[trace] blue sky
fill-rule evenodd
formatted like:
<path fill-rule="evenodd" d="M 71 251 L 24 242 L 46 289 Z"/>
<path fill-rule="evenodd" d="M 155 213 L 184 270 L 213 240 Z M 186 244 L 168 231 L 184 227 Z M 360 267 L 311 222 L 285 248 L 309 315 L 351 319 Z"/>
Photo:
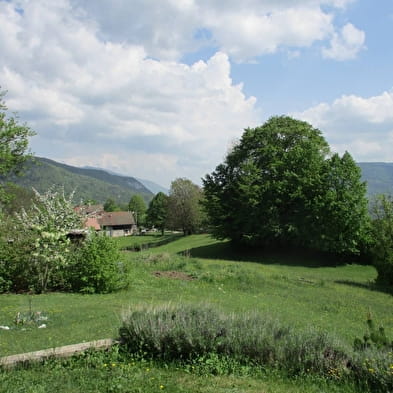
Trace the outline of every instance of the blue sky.
<path fill-rule="evenodd" d="M 10 111 L 14 111 L 38 133 L 30 142 L 34 154 L 73 165 L 102 167 L 129 175 L 152 180 L 167 187 L 176 177 L 186 177 L 198 183 L 203 176 L 214 169 L 241 135 L 244 128 L 260 125 L 271 116 L 285 114 L 307 121 L 321 130 L 334 151 L 342 153 L 347 149 L 357 161 L 393 161 L 393 0 L 130 0 L 0 0 L 0 87 L 7 91 L 6 102 Z"/>

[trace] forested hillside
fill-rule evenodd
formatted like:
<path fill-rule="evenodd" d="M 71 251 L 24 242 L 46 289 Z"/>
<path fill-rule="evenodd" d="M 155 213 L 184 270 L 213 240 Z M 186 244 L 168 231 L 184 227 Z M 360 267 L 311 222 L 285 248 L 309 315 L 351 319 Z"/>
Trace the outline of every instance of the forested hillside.
<path fill-rule="evenodd" d="M 86 200 L 93 200 L 103 203 L 109 198 L 113 199 L 118 203 L 123 204 L 127 204 L 132 194 L 140 194 L 146 202 L 150 201 L 154 194 L 133 177 L 120 176 L 111 174 L 103 170 L 95 169 L 80 168 L 67 165 L 51 160 L 45 158 L 35 157 L 34 160 L 29 160 L 25 165 L 22 176 L 14 177 L 10 178 L 9 180 L 25 188 L 29 188 L 33 187 L 40 192 L 44 192 L 52 186 L 64 186 L 65 192 L 69 193 L 75 190 L 75 201 Z"/>
<path fill-rule="evenodd" d="M 373 162 L 366 162 L 362 163 L 358 163 L 358 164 L 362 171 L 362 179 L 367 181 L 367 193 L 369 197 L 378 194 L 393 194 L 393 163 Z"/>

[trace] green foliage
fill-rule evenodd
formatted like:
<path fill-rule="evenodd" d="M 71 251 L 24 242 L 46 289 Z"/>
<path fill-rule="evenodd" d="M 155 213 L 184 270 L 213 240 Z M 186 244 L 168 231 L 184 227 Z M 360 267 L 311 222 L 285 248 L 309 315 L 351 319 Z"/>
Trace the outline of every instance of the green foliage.
<path fill-rule="evenodd" d="M 28 148 L 28 138 L 36 134 L 25 124 L 19 124 L 17 116 L 11 117 L 7 116 L 7 108 L 3 99 L 5 92 L 0 92 L 0 202 L 3 200 L 7 200 L 5 192 L 3 188 L 6 176 L 8 176 L 13 173 L 18 173 L 23 163 L 29 155 L 25 154 Z"/>
<path fill-rule="evenodd" d="M 308 332 L 301 334 L 295 334 L 292 330 L 269 318 L 255 313 L 249 314 L 224 315 L 209 307 L 183 306 L 175 307 L 165 307 L 148 310 L 139 310 L 132 312 L 126 317 L 120 330 L 120 337 L 130 352 L 145 352 L 152 356 L 167 360 L 182 359 L 187 360 L 211 353 L 252 361 L 260 365 L 278 366 L 290 373 L 297 373 L 309 370 L 323 373 L 333 366 L 343 368 L 347 359 L 345 355 L 330 338 L 323 334 Z M 324 356 L 328 351 L 330 356 Z"/>
<path fill-rule="evenodd" d="M 70 358 L 52 358 L 36 364 L 29 364 L 12 371 L 0 369 L 0 393 L 32 392 L 49 393 L 53 392 L 64 393 L 76 392 L 95 393 L 99 392 L 118 393 L 156 393 L 160 391 L 175 393 L 209 393 L 226 392 L 259 393 L 268 391 L 272 393 L 313 393 L 318 392 L 341 393 L 360 393 L 361 391 L 353 385 L 314 377 L 291 379 L 284 373 L 280 373 L 275 370 L 268 370 L 245 364 L 233 358 L 219 356 L 212 354 L 198 358 L 191 364 L 184 364 L 180 362 L 168 363 L 146 359 L 142 356 L 129 356 L 123 353 L 119 347 L 115 346 L 109 350 L 101 351 L 88 350 L 83 353 L 74 355 Z"/>
<path fill-rule="evenodd" d="M 76 292 L 89 293 L 108 293 L 123 288 L 126 284 L 126 274 L 124 265 L 121 261 L 120 253 L 116 244 L 111 238 L 91 232 L 83 244 L 75 247 L 72 257 L 72 260 L 67 268 L 68 272 L 68 280 L 72 290 Z"/>
<path fill-rule="evenodd" d="M 8 219 L 7 224 L 3 223 L 3 235 L 0 239 L 0 292 L 8 291 L 31 290 L 40 293 L 49 290 L 70 290 L 86 293 L 105 293 L 113 291 L 125 285 L 124 269 L 121 263 L 118 248 L 113 240 L 105 237 L 99 237 L 93 232 L 85 241 L 72 245 L 68 237 L 70 230 L 80 229 L 82 219 L 73 210 L 72 195 L 65 198 L 64 191 L 60 192 L 50 190 L 43 195 L 35 191 L 36 200 L 28 212 L 23 208 L 16 216 L 16 220 Z"/>
<path fill-rule="evenodd" d="M 5 215 L 10 216 L 19 211 L 23 208 L 27 210 L 31 208 L 32 204 L 35 200 L 35 195 L 33 191 L 32 191 L 11 183 L 8 183 L 4 188 L 5 193 L 8 195 L 7 201 L 4 202 L 3 207 L 3 211 Z"/>
<path fill-rule="evenodd" d="M 356 338 L 354 341 L 354 349 L 360 351 L 358 350 L 363 350 L 373 348 L 380 350 L 393 350 L 393 341 L 389 340 L 387 336 L 383 327 L 381 326 L 377 329 L 374 322 L 370 316 L 367 320 L 368 331 L 363 337 L 363 339 Z"/>
<path fill-rule="evenodd" d="M 246 129 L 240 141 L 227 156 L 225 162 L 203 180 L 205 197 L 203 204 L 208 214 L 213 234 L 220 239 L 229 238 L 236 242 L 268 246 L 295 246 L 308 247 L 336 253 L 356 253 L 360 251 L 367 224 L 367 215 L 365 193 L 365 185 L 360 182 L 360 171 L 348 153 L 341 158 L 336 154 L 329 158 L 329 146 L 319 131 L 307 123 L 283 116 L 272 118 L 263 125 L 253 129 Z"/>
<path fill-rule="evenodd" d="M 372 251 L 373 263 L 378 272 L 378 276 L 377 280 L 382 284 L 393 285 L 393 197 L 384 195 L 375 198 L 372 208 L 373 221 L 372 222 L 372 238 L 373 236 Z"/>
<path fill-rule="evenodd" d="M 34 190 L 36 198 L 38 202 L 32 204 L 32 208 L 27 212 L 23 207 L 20 213 L 16 214 L 18 229 L 21 233 L 21 240 L 28 239 L 29 243 L 30 252 L 25 254 L 23 258 L 27 259 L 30 266 L 31 276 L 30 287 L 37 292 L 43 292 L 63 285 L 63 280 L 62 273 L 68 262 L 70 250 L 70 241 L 67 236 L 70 230 L 80 228 L 81 223 L 81 219 L 73 209 L 72 194 L 68 197 L 66 197 L 63 189 L 59 192 L 50 189 L 45 194 L 41 194 Z"/>
<path fill-rule="evenodd" d="M 180 359 L 193 365 L 201 361 L 204 369 L 217 374 L 230 370 L 238 360 L 245 366 L 276 368 L 288 375 L 315 375 L 335 380 L 356 381 L 360 388 L 368 388 L 376 392 L 385 392 L 393 390 L 393 364 L 390 352 L 381 356 L 378 351 L 369 351 L 362 353 L 353 353 L 351 349 L 341 344 L 327 335 L 311 330 L 300 332 L 291 329 L 260 314 L 248 314 L 224 315 L 211 308 L 182 305 L 178 307 L 166 307 L 133 311 L 127 315 L 120 330 L 120 338 L 130 353 L 141 353 L 166 361 L 172 361 Z"/>
<path fill-rule="evenodd" d="M 30 257 L 32 250 L 32 246 L 35 241 L 35 237 L 33 233 L 24 233 L 19 230 L 19 224 L 12 218 L 9 217 L 1 222 L 0 249 L 0 293 L 11 291 L 24 291 L 34 288 L 33 280 L 36 275 L 34 265 L 30 263 Z"/>
<path fill-rule="evenodd" d="M 146 220 L 149 226 L 153 226 L 160 230 L 163 236 L 166 226 L 167 228 L 168 204 L 168 196 L 162 192 L 158 192 L 150 202 L 147 211 L 147 215 Z"/>
<path fill-rule="evenodd" d="M 104 207 L 104 211 L 109 212 L 120 211 L 121 209 L 112 198 L 108 198 L 105 202 L 103 206 Z"/>
<path fill-rule="evenodd" d="M 141 195 L 136 194 L 131 197 L 131 198 L 128 205 L 128 210 L 132 212 L 136 221 L 137 226 L 144 226 L 146 222 L 146 211 L 147 209 L 146 204 L 144 200 Z"/>
<path fill-rule="evenodd" d="M 325 161 L 321 171 L 321 179 L 320 198 L 316 197 L 313 203 L 314 214 L 310 222 L 309 232 L 313 234 L 310 238 L 310 243 L 314 248 L 337 253 L 356 254 L 365 249 L 370 242 L 369 235 L 370 226 L 368 212 L 368 202 L 365 197 L 366 189 L 366 184 L 360 181 L 361 177 L 361 171 L 347 151 L 341 158 L 337 153 Z"/>
<path fill-rule="evenodd" d="M 185 236 L 196 232 L 201 228 L 204 218 L 200 203 L 203 197 L 203 193 L 199 186 L 184 178 L 178 178 L 171 183 L 171 187 L 169 192 L 168 205 L 168 220 L 169 226 L 173 229 L 181 229 Z"/>

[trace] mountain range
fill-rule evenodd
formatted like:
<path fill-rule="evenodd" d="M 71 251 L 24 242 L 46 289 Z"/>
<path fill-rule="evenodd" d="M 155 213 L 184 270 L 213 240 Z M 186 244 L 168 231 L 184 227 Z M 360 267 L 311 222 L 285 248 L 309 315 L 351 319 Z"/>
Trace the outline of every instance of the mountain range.
<path fill-rule="evenodd" d="M 362 180 L 367 182 L 367 187 L 368 191 L 367 193 L 369 198 L 374 196 L 378 194 L 388 194 L 393 195 L 393 163 L 375 162 L 364 162 L 358 164 L 362 171 Z"/>
<path fill-rule="evenodd" d="M 13 176 L 7 180 L 20 186 L 30 189 L 33 187 L 40 193 L 47 191 L 52 186 L 56 187 L 63 186 L 67 196 L 75 190 L 74 199 L 77 204 L 82 201 L 93 200 L 103 204 L 109 198 L 113 199 L 117 204 L 128 204 L 132 195 L 137 194 L 141 195 L 147 204 L 153 198 L 154 193 L 141 182 L 133 177 L 113 174 L 105 170 L 96 168 L 81 168 L 68 165 L 45 158 L 39 157 L 35 157 L 26 162 L 23 168 L 21 176 Z"/>
<path fill-rule="evenodd" d="M 133 194 L 141 195 L 147 204 L 159 190 L 168 193 L 166 189 L 150 181 L 122 175 L 103 169 L 91 167 L 76 167 L 57 162 L 46 158 L 35 157 L 25 163 L 22 176 L 14 176 L 8 180 L 28 189 L 34 188 L 41 193 L 46 191 L 53 186 L 64 186 L 65 193 L 68 194 L 75 190 L 75 199 L 77 203 L 81 201 L 94 200 L 103 204 L 109 197 L 119 204 L 127 204 Z M 358 163 L 362 173 L 362 180 L 367 182 L 367 195 L 371 199 L 374 195 L 383 193 L 393 195 L 393 163 L 373 162 Z"/>

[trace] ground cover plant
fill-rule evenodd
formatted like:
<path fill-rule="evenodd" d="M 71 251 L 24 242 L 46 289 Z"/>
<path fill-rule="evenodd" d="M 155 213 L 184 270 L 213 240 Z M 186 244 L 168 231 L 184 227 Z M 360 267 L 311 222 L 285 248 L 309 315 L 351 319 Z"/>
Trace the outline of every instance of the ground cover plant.
<path fill-rule="evenodd" d="M 387 336 L 392 338 L 393 314 L 393 301 L 391 295 L 373 284 L 377 274 L 372 266 L 351 265 L 341 261 L 334 266 L 326 266 L 326 261 L 321 261 L 288 255 L 267 255 L 254 253 L 243 253 L 232 249 L 227 242 L 219 242 L 206 235 L 194 235 L 187 237 L 180 237 L 168 244 L 140 252 L 127 252 L 122 255 L 127 268 L 128 288 L 112 294 L 88 295 L 57 293 L 34 295 L 31 302 L 33 311 L 40 311 L 48 317 L 45 330 L 34 327 L 24 330 L 13 325 L 16 314 L 29 310 L 28 294 L 2 295 L 0 299 L 0 325 L 9 326 L 11 330 L 0 330 L 0 356 L 109 337 L 116 337 L 121 323 L 120 316 L 124 311 L 171 303 L 194 305 L 207 302 L 215 309 L 234 314 L 253 310 L 277 321 L 299 333 L 312 325 L 317 332 L 330 334 L 339 339 L 347 346 L 352 347 L 354 339 L 363 335 L 370 310 L 378 326 L 383 325 Z M 177 276 L 157 275 L 156 272 L 181 272 L 192 279 L 184 279 Z M 306 383 L 303 377 L 298 377 L 295 390 Z M 242 386 L 239 391 L 248 391 L 237 379 L 234 386 Z M 307 391 L 324 391 L 313 387 Z M 257 383 L 251 375 L 250 384 Z M 43 371 L 37 370 L 35 375 L 42 375 Z M 231 391 L 227 385 L 222 391 Z M 368 368 L 378 369 L 371 363 Z M 27 374 L 20 373 L 20 380 Z M 197 384 L 196 379 L 192 375 L 191 379 Z M 159 366 L 157 373 L 163 372 Z M 331 387 L 325 391 L 335 391 Z M 181 374 L 176 378 L 184 379 Z"/>

